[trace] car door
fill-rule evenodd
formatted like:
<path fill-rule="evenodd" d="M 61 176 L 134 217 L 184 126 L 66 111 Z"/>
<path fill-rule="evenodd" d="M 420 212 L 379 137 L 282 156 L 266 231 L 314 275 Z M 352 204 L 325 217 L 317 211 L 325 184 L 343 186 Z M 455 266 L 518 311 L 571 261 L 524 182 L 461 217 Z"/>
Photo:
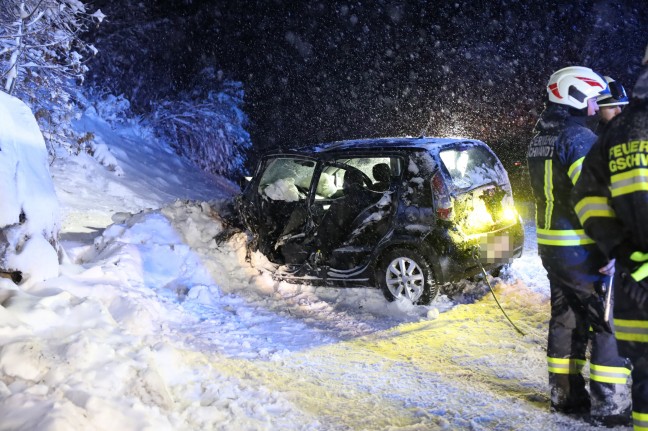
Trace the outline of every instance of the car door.
<path fill-rule="evenodd" d="M 308 234 L 314 238 L 311 242 L 319 244 L 324 252 L 326 263 L 335 268 L 348 268 L 366 263 L 370 255 L 389 228 L 395 205 L 395 190 L 392 184 L 396 185 L 402 169 L 401 158 L 386 156 L 342 156 L 324 163 L 318 173 L 309 211 L 314 229 Z M 353 188 L 344 183 L 351 177 L 355 177 L 358 184 Z"/>
<path fill-rule="evenodd" d="M 278 249 L 278 240 L 292 232 L 300 232 L 308 222 L 308 206 L 309 193 L 317 161 L 309 157 L 294 155 L 278 155 L 270 156 L 262 161 L 257 173 L 244 194 L 244 216 L 246 225 L 257 237 L 259 250 L 267 256 L 270 260 L 279 263 L 283 261 Z"/>

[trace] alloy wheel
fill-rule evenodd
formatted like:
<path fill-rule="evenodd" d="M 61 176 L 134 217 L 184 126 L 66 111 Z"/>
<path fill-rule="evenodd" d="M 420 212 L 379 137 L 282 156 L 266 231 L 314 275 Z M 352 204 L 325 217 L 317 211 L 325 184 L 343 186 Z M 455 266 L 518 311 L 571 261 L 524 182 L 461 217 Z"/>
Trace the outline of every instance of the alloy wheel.
<path fill-rule="evenodd" d="M 405 257 L 397 257 L 391 261 L 386 270 L 385 277 L 386 286 L 395 298 L 405 297 L 414 303 L 420 298 L 424 291 L 425 285 L 425 276 L 421 267 L 412 259 Z"/>

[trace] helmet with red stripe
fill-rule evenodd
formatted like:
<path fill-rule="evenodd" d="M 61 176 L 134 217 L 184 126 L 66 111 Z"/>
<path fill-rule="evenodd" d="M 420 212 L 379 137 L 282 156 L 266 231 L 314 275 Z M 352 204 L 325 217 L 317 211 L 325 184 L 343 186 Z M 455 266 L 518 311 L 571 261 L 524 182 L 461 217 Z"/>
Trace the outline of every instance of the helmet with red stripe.
<path fill-rule="evenodd" d="M 609 93 L 608 84 L 604 78 L 592 70 L 586 67 L 576 66 L 571 66 L 560 70 L 554 73 L 550 78 L 547 87 L 550 102 L 569 106 L 578 109 L 583 109 L 587 107 L 587 99 L 598 97 L 600 95 Z"/>

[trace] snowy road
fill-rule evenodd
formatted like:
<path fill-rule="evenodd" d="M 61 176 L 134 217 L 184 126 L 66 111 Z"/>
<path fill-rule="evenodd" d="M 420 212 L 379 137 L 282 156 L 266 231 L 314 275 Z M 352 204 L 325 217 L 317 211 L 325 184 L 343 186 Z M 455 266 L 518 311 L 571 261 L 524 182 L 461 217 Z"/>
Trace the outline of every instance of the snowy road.
<path fill-rule="evenodd" d="M 172 345 L 206 356 L 221 373 L 248 380 L 279 394 L 311 419 L 306 429 L 438 429 L 565 430 L 593 428 L 584 422 L 548 412 L 544 341 L 548 307 L 547 296 L 530 289 L 515 275 L 534 260 L 532 255 L 516 263 L 503 279 L 494 279 L 498 297 L 512 319 L 527 333 L 523 338 L 507 323 L 483 283 L 465 283 L 465 294 L 453 302 L 445 296 L 429 307 L 387 303 L 379 290 L 368 288 L 341 289 L 314 287 L 275 282 L 245 262 L 244 235 L 239 235 L 219 247 L 211 238 L 215 237 L 213 210 L 203 203 L 178 203 L 161 211 L 173 227 L 168 236 L 159 225 L 154 230 L 140 225 L 154 222 L 145 216 L 114 238 L 132 244 L 127 231 L 156 232 L 155 239 L 134 235 L 135 240 L 148 244 L 138 252 L 143 261 L 153 260 L 144 251 L 177 241 L 173 248 L 179 268 L 203 268 L 212 281 L 193 284 L 189 276 L 172 271 L 167 274 L 175 279 L 161 280 L 159 272 L 142 276 L 156 281 L 149 287 L 172 303 L 177 303 L 180 316 L 164 325 Z M 160 224 L 159 213 L 149 217 Z M 538 269 L 529 268 L 527 276 Z"/>

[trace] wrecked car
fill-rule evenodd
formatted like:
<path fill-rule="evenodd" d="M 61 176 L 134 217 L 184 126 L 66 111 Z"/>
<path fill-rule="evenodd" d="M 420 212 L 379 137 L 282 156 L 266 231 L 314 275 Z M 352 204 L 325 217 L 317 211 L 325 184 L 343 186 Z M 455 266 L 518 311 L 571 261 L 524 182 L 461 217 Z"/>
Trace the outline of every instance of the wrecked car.
<path fill-rule="evenodd" d="M 522 254 L 524 232 L 521 219 L 516 210 L 507 173 L 498 158 L 486 144 L 478 140 L 422 137 L 418 138 L 387 138 L 341 141 L 288 151 L 266 154 L 259 162 L 255 172 L 237 199 L 237 209 L 244 225 L 252 233 L 254 246 L 274 264 L 273 278 L 290 282 L 334 286 L 379 286 L 389 301 L 404 297 L 415 303 L 427 304 L 435 298 L 442 285 L 473 276 L 484 270 L 497 270 Z"/>

